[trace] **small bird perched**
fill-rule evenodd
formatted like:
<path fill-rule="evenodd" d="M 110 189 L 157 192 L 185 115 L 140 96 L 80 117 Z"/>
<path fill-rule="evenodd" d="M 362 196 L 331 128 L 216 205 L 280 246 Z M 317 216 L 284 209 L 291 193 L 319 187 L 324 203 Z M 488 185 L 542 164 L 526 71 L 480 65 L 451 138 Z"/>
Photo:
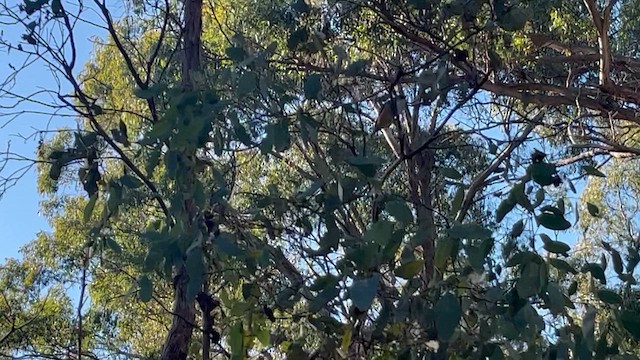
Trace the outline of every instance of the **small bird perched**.
<path fill-rule="evenodd" d="M 397 111 L 397 107 L 396 103 L 393 99 L 389 99 L 383 106 L 375 121 L 373 130 L 373 134 L 383 129 L 390 127 L 396 115 Z"/>

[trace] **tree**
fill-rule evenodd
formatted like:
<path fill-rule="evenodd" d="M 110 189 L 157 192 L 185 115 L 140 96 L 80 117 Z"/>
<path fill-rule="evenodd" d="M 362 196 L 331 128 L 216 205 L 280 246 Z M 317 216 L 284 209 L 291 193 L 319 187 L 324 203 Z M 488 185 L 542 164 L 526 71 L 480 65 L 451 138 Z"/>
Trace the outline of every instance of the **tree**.
<path fill-rule="evenodd" d="M 622 293 L 606 287 L 608 262 L 574 256 L 562 235 L 573 226 L 566 217 L 579 209 L 566 201 L 572 174 L 600 176 L 593 162 L 609 156 L 622 160 L 635 156 L 635 113 L 632 2 L 608 3 L 602 8 L 587 0 L 582 8 L 565 2 L 399 1 L 276 2 L 133 2 L 131 11 L 117 20 L 105 3 L 93 2 L 110 36 L 78 76 L 75 23 L 88 14 L 66 3 L 26 0 L 18 10 L 3 4 L 5 15 L 26 31 L 22 45 L 4 41 L 5 48 L 23 52 L 47 64 L 73 88 L 72 94 L 56 93 L 56 105 L 78 115 L 78 131 L 62 130 L 42 143 L 38 153 L 39 191 L 49 197 L 42 207 L 55 229 L 27 246 L 22 266 L 34 264 L 48 271 L 56 285 L 76 281 L 80 292 L 75 314 L 59 310 L 44 327 L 63 322 L 68 330 L 60 346 L 80 357 L 114 356 L 169 359 L 270 357 L 305 358 L 480 358 L 603 357 L 631 351 L 639 327 L 632 292 Z M 60 357 L 38 331 L 29 334 L 41 343 L 26 345 L 12 339 L 16 321 L 5 321 L 0 346 L 14 352 Z M 620 271 L 614 246 L 605 249 L 621 282 L 633 284 L 635 264 Z M 575 280 L 590 282 L 595 296 L 574 304 Z M 25 309 L 31 300 L 18 298 L 5 301 L 9 308 Z M 68 184 L 82 185 L 80 194 L 60 191 Z M 611 12 L 623 14 L 613 22 Z M 194 329 L 203 336 L 195 342 Z"/>

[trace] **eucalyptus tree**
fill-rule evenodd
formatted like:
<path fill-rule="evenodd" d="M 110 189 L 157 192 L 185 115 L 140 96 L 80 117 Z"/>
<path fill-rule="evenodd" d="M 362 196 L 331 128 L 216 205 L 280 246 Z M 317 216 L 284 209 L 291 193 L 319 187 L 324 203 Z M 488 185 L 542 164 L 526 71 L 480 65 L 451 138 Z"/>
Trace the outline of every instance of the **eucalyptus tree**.
<path fill-rule="evenodd" d="M 240 359 L 250 356 L 300 358 L 476 358 L 605 357 L 627 350 L 618 344 L 639 335 L 635 312 L 616 292 L 604 287 L 606 263 L 572 257 L 561 232 L 573 226 L 565 217 L 578 209 L 565 204 L 565 190 L 571 190 L 571 165 L 597 156 L 630 157 L 635 155 L 632 132 L 635 122 L 631 3 L 584 4 L 492 1 L 336 1 L 132 2 L 130 14 L 98 0 L 88 7 L 98 12 L 109 37 L 77 76 L 76 24 L 88 14 L 82 4 L 28 0 L 16 8 L 3 4 L 5 16 L 24 28 L 23 44 L 2 42 L 8 50 L 21 51 L 46 64 L 72 87 L 72 94 L 56 93 L 57 104 L 78 116 L 78 131 L 62 130 L 39 148 L 40 191 L 49 197 L 42 207 L 54 227 L 24 250 L 60 283 L 77 280 L 80 293 L 75 317 L 66 312 L 59 315 L 69 332 L 65 346 L 78 357 L 110 356 L 176 359 L 191 357 Z M 603 322 L 593 306 L 574 309 L 575 280 L 593 279 L 595 298 L 624 316 Z M 635 265 L 621 270 L 613 248 L 606 249 L 621 280 L 632 283 Z M 580 175 L 600 176 L 601 172 L 587 162 Z M 83 195 L 64 194 L 67 185 L 80 184 Z M 8 341 L 8 349 L 23 353 L 26 345 Z M 606 323 L 616 324 L 616 333 L 607 330 Z M 11 321 L 0 324 L 11 331 Z M 195 342 L 194 329 L 203 336 Z"/>

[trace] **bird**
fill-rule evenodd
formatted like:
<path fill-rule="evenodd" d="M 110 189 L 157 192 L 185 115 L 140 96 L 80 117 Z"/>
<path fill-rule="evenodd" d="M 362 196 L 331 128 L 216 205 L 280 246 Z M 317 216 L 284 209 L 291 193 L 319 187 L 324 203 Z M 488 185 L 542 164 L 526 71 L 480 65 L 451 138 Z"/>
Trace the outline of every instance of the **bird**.
<path fill-rule="evenodd" d="M 390 99 L 384 104 L 377 117 L 374 124 L 373 133 L 375 133 L 383 129 L 390 127 L 393 122 L 396 112 L 396 104 L 394 100 Z"/>

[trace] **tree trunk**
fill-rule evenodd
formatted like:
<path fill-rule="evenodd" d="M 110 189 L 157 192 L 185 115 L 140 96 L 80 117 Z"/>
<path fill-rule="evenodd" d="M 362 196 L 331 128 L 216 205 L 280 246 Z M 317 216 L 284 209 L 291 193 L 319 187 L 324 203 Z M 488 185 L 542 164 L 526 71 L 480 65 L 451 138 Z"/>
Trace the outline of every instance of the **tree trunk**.
<path fill-rule="evenodd" d="M 163 347 L 161 358 L 163 360 L 183 360 L 187 359 L 188 351 L 193 329 L 195 322 L 195 310 L 194 301 L 187 299 L 187 285 L 189 280 L 187 275 L 185 266 L 181 265 L 177 271 L 175 283 L 175 288 L 172 323 Z"/>
<path fill-rule="evenodd" d="M 172 323 L 163 347 L 161 360 L 186 360 L 195 322 L 195 299 L 187 298 L 187 287 L 189 280 L 184 264 L 179 264 L 175 270 L 175 288 Z M 194 85 L 192 73 L 200 69 L 200 45 L 202 25 L 202 0 L 185 0 L 183 43 L 182 76 L 182 86 L 185 91 L 192 90 Z M 189 199 L 185 203 L 186 216 L 190 222 L 193 218 L 197 210 Z M 188 175 L 184 191 L 188 192 L 191 184 Z"/>
<path fill-rule="evenodd" d="M 433 155 L 430 150 L 425 150 L 409 161 L 408 168 L 408 174 L 410 189 L 410 197 L 416 208 L 417 218 L 418 223 L 423 230 L 424 237 L 420 243 L 424 264 L 421 277 L 424 290 L 433 279 L 435 271 L 434 266 L 436 230 L 433 213 L 432 172 L 434 165 L 434 160 Z"/>

